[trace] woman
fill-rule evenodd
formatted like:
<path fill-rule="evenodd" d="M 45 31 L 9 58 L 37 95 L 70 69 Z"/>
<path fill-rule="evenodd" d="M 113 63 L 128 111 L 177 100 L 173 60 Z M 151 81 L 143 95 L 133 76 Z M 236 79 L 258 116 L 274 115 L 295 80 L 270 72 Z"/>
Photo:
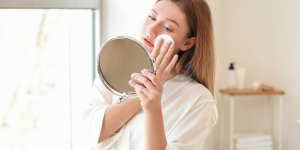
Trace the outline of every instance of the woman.
<path fill-rule="evenodd" d="M 98 78 L 95 80 L 92 92 L 93 97 L 89 107 L 86 111 L 85 118 L 88 125 L 88 139 L 93 149 L 126 150 L 195 150 L 201 150 L 206 136 L 210 128 L 215 124 L 217 117 L 217 113 L 216 104 L 214 99 L 215 75 L 215 58 L 212 21 L 210 9 L 204 0 L 158 0 L 144 22 L 141 34 L 141 40 L 145 45 L 151 54 L 156 60 L 157 73 L 155 76 L 150 70 L 142 70 L 142 74 L 132 73 L 132 78 L 141 82 L 143 85 L 138 84 L 130 79 L 129 84 L 134 87 L 139 97 L 137 98 L 128 99 L 120 104 L 115 103 L 116 96 L 114 96 L 103 86 Z M 174 39 L 175 45 L 168 42 L 165 47 L 161 47 L 163 39 L 159 39 L 154 45 L 155 38 L 161 34 L 168 34 Z"/>

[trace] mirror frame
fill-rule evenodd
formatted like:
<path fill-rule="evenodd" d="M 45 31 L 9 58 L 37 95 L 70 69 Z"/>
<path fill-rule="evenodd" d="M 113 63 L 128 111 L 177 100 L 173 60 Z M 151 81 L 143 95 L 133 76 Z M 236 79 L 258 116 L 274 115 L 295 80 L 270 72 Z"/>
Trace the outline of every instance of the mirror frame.
<path fill-rule="evenodd" d="M 102 45 L 98 54 L 97 63 L 97 70 L 101 81 L 107 89 L 115 95 L 120 96 L 120 98 L 115 102 L 119 104 L 124 101 L 128 98 L 134 98 L 138 97 L 136 94 L 136 92 L 122 92 L 116 89 L 108 83 L 103 74 L 100 67 L 100 55 L 104 47 L 110 42 L 115 40 L 124 39 L 130 40 L 134 42 L 140 46 L 143 51 L 147 54 L 152 71 L 155 76 L 156 74 L 156 67 L 154 58 L 152 56 L 144 45 L 139 41 L 131 37 L 122 35 L 114 38 L 110 39 L 107 41 Z M 134 96 L 135 95 L 137 96 Z"/>

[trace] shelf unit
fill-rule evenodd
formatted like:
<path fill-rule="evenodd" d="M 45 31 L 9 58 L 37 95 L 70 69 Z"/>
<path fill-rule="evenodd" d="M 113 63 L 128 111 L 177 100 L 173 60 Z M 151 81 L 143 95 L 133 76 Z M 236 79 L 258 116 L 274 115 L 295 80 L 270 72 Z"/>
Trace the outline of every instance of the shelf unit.
<path fill-rule="evenodd" d="M 282 110 L 283 96 L 285 93 L 285 92 L 280 90 L 266 91 L 257 90 L 249 89 L 244 89 L 240 90 L 236 89 L 220 89 L 220 93 L 222 94 L 222 99 L 220 100 L 224 100 L 224 95 L 229 95 L 230 97 L 230 130 L 229 128 L 230 136 L 230 150 L 233 150 L 234 148 L 234 104 L 235 96 L 246 96 L 265 95 L 270 95 L 268 96 L 274 95 L 278 95 L 279 97 L 279 105 L 278 125 L 278 150 L 282 150 Z M 222 128 L 221 130 L 221 134 L 222 133 L 224 132 Z M 221 139 L 221 144 L 223 143 L 223 139 Z M 222 134 L 221 136 L 221 138 L 223 138 Z"/>

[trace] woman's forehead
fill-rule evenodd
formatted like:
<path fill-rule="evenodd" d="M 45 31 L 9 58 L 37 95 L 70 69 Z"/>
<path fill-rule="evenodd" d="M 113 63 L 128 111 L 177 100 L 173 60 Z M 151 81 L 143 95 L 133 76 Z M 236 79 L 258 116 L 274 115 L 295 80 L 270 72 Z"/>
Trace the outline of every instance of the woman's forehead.
<path fill-rule="evenodd" d="M 177 4 L 172 2 L 169 0 L 162 0 L 164 1 L 159 1 L 159 2 L 155 4 L 152 10 L 155 14 L 156 12 L 158 16 L 164 18 L 168 18 L 177 22 L 179 25 L 186 21 L 186 17 L 185 14 Z"/>

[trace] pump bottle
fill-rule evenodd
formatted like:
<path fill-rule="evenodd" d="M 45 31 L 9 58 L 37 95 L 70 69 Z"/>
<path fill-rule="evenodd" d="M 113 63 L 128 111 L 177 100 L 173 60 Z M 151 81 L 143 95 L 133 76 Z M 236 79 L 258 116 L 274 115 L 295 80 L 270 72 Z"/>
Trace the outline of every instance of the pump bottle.
<path fill-rule="evenodd" d="M 228 71 L 227 84 L 227 88 L 230 89 L 235 89 L 237 85 L 236 80 L 235 70 L 234 67 L 234 63 L 230 63 L 230 66 Z"/>

